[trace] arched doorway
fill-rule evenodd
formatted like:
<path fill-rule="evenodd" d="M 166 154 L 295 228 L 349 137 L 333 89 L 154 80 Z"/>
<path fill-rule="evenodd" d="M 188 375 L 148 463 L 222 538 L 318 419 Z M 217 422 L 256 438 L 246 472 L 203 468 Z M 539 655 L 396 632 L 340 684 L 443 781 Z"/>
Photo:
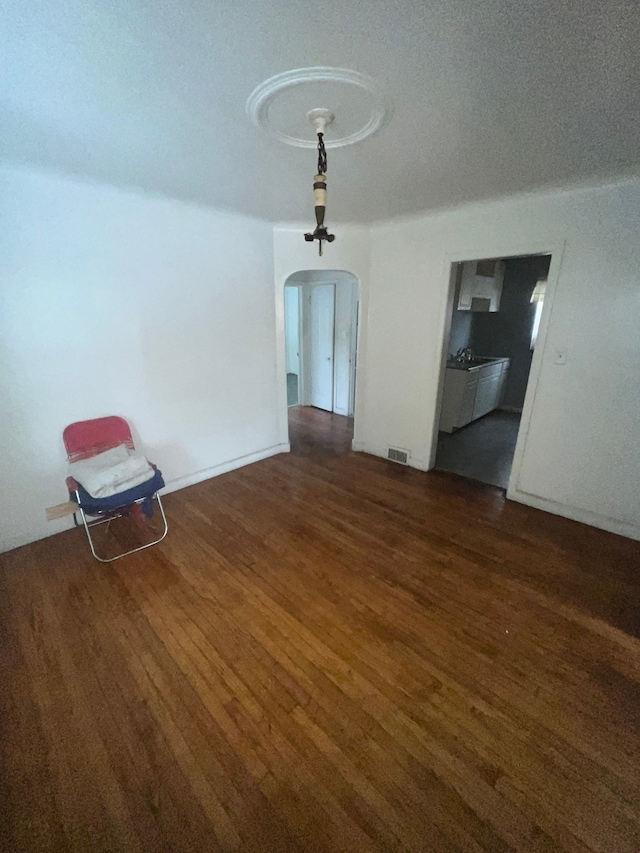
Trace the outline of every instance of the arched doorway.
<path fill-rule="evenodd" d="M 360 284 L 356 276 L 345 270 L 300 270 L 288 276 L 284 283 L 284 340 L 287 401 L 287 423 L 306 418 L 305 423 L 329 423 L 328 417 L 322 417 L 322 412 L 347 418 L 351 422 L 343 427 L 353 432 L 356 389 Z M 317 410 L 318 414 L 294 412 L 300 406 Z"/>

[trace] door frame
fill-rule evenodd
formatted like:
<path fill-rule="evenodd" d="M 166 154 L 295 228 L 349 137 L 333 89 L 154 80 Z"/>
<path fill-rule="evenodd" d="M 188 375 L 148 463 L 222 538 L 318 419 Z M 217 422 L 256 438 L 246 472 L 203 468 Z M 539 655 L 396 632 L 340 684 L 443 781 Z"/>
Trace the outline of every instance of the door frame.
<path fill-rule="evenodd" d="M 508 499 L 518 500 L 520 475 L 528 434 L 531 422 L 544 354 L 547 346 L 547 338 L 565 245 L 565 240 L 555 244 L 551 242 L 541 244 L 532 242 L 500 247 L 481 247 L 463 256 L 458 253 L 446 254 L 444 261 L 444 272 L 449 282 L 444 314 L 441 319 L 441 350 L 438 389 L 431 433 L 431 449 L 429 470 L 435 467 L 444 383 L 455 292 L 457 264 L 485 258 L 499 258 L 504 259 L 534 255 L 550 255 L 551 259 L 541 319 L 529 373 L 510 477 L 506 494 Z"/>
<path fill-rule="evenodd" d="M 302 325 L 302 299 L 304 294 L 299 284 L 285 284 L 283 291 L 283 302 L 285 298 L 284 295 L 287 289 L 296 289 L 298 292 L 297 309 L 298 335 L 298 401 L 296 405 L 300 405 L 303 398 L 304 390 L 304 381 L 303 377 L 304 369 L 304 355 L 302 349 L 303 334 Z M 287 373 L 286 366 L 286 312 L 285 314 L 285 323 L 284 327 L 285 343 L 285 382 Z M 287 408 L 291 408 L 290 407 L 287 401 Z"/>
<path fill-rule="evenodd" d="M 360 323 L 360 312 L 361 306 L 359 294 L 359 287 L 354 287 L 352 293 L 351 320 L 351 339 L 349 369 L 349 381 L 350 385 L 349 389 L 348 410 L 347 416 L 354 417 L 355 413 L 356 393 L 356 380 L 357 374 L 359 345 Z"/>

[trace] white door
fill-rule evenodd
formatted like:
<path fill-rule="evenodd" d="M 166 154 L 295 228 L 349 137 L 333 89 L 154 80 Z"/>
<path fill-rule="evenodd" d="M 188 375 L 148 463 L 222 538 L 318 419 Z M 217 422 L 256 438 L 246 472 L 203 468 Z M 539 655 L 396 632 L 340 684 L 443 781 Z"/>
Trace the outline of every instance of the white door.
<path fill-rule="evenodd" d="M 329 411 L 333 411 L 334 351 L 334 320 L 335 288 L 334 284 L 324 284 L 311 287 L 310 302 L 309 346 L 310 364 L 310 386 L 309 405 Z"/>

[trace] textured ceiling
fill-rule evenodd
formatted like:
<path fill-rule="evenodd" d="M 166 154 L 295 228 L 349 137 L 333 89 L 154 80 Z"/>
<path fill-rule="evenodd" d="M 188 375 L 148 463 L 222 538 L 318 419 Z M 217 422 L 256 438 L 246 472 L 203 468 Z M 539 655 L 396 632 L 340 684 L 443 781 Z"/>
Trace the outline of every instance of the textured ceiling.
<path fill-rule="evenodd" d="M 252 125 L 245 113 L 246 96 L 265 78 L 292 68 L 320 65 L 347 67 L 372 76 L 395 107 L 392 120 L 376 136 L 359 145 L 329 152 L 329 222 L 374 220 L 424 209 L 433 209 L 539 187 L 636 172 L 640 164 L 640 4 L 634 0 L 595 3 L 588 0 L 477 0 L 467 3 L 439 0 L 326 0 L 316 5 L 300 0 L 181 0 L 4 0 L 0 76 L 1 158 L 277 220 L 310 218 L 314 152 L 286 147 Z"/>

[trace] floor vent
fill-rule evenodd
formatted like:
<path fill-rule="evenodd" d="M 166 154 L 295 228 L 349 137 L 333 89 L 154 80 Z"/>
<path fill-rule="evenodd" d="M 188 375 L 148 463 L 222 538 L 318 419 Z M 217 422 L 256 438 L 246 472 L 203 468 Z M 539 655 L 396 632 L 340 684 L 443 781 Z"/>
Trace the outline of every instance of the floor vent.
<path fill-rule="evenodd" d="M 388 459 L 402 464 L 407 465 L 408 463 L 409 453 L 408 451 L 390 447 L 388 450 Z"/>

